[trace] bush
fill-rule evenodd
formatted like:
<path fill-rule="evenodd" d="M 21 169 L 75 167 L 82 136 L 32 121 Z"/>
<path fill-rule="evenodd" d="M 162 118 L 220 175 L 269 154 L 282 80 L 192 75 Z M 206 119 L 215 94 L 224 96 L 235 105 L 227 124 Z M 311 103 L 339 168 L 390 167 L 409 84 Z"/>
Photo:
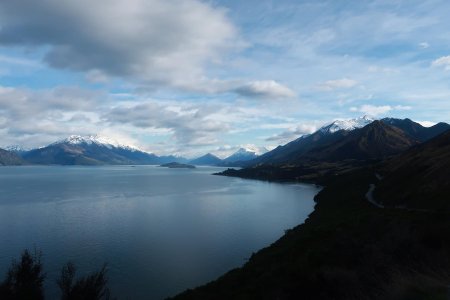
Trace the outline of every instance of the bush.
<path fill-rule="evenodd" d="M 45 273 L 43 273 L 43 269 L 41 261 L 41 253 L 35 250 L 32 256 L 28 250 L 25 250 L 22 254 L 20 262 L 13 261 L 11 266 L 7 273 L 5 280 L 0 284 L 0 298 L 5 300 L 20 299 L 34 299 L 39 300 L 44 299 L 43 284 L 45 277 Z"/>
<path fill-rule="evenodd" d="M 67 265 L 62 268 L 61 276 L 57 283 L 62 292 L 61 300 L 77 300 L 79 299 L 88 300 L 109 299 L 109 289 L 107 288 L 106 263 L 101 270 L 92 274 L 74 281 L 76 270 L 75 266 L 71 263 L 67 263 Z"/>
<path fill-rule="evenodd" d="M 0 300 L 44 300 L 43 282 L 46 278 L 41 261 L 41 252 L 35 250 L 33 255 L 26 249 L 22 254 L 19 262 L 13 260 L 4 280 L 0 285 Z M 61 291 L 61 300 L 106 300 L 110 299 L 110 293 L 107 287 L 107 274 L 106 263 L 99 271 L 75 280 L 76 267 L 71 263 L 67 263 L 62 269 L 60 278 L 56 281 Z"/>

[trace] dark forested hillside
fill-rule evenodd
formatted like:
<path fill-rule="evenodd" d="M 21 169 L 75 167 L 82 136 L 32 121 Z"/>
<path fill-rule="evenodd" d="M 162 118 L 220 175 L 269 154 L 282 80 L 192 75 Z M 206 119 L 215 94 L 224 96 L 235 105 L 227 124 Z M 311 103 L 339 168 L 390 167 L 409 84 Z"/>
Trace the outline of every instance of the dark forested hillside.
<path fill-rule="evenodd" d="M 174 299 L 373 299 L 447 299 L 450 285 L 450 208 L 449 202 L 450 186 L 450 131 L 419 145 L 411 136 L 398 128 L 379 122 L 365 127 L 353 136 L 349 135 L 346 142 L 331 147 L 326 153 L 349 153 L 354 156 L 360 153 L 381 157 L 405 149 L 402 153 L 338 174 L 314 177 L 313 182 L 321 182 L 325 187 L 316 197 L 317 207 L 304 224 L 286 232 L 283 237 L 268 247 L 254 254 L 244 266 L 231 271 L 213 282 L 178 295 Z M 272 169 L 253 168 L 271 179 L 295 179 L 295 168 L 270 166 Z M 249 175 L 250 168 L 235 172 L 234 176 Z M 369 147 L 375 145 L 385 145 L 387 149 Z M 375 189 L 374 197 L 370 196 L 373 185 Z M 374 205 L 374 201 L 382 205 Z M 321 167 L 326 170 L 326 164 Z"/>
<path fill-rule="evenodd" d="M 417 209 L 450 210 L 450 131 L 447 132 L 390 160 L 384 164 L 380 172 L 384 175 L 382 180 L 377 183 L 377 187 L 375 193 L 380 202 L 386 205 L 400 206 Z"/>

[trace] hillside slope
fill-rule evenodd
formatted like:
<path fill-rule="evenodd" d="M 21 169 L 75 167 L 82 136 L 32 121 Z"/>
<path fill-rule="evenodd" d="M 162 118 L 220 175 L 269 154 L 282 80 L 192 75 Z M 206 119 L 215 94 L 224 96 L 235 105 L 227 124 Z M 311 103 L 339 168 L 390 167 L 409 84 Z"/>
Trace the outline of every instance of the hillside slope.
<path fill-rule="evenodd" d="M 372 166 L 329 178 L 323 183 L 327 186 L 316 196 L 317 207 L 304 224 L 286 232 L 284 236 L 273 244 L 253 254 L 244 265 L 229 272 L 212 282 L 200 287 L 185 292 L 173 298 L 178 300 L 225 299 L 246 299 L 289 300 L 300 299 L 339 300 L 358 299 L 377 300 L 446 299 L 450 282 L 450 213 L 443 211 L 425 211 L 390 208 L 380 209 L 367 201 L 366 196 L 370 183 L 377 182 L 376 168 Z M 420 187 L 433 183 L 433 176 L 438 175 L 448 180 L 446 173 L 441 173 L 447 165 L 434 169 L 429 176 L 424 176 L 422 171 L 414 166 L 416 162 L 412 153 L 426 153 L 413 148 L 407 156 L 411 159 L 391 159 L 392 173 L 407 167 L 409 171 L 408 177 L 414 179 L 412 184 L 407 179 L 397 183 L 403 191 L 408 190 L 413 183 Z M 442 152 L 436 150 L 441 147 L 443 152 L 447 151 L 448 143 L 438 138 L 423 148 L 432 148 L 426 161 L 440 161 Z M 422 202 L 441 194 L 441 188 L 447 184 L 444 180 L 422 198 Z M 383 190 L 381 184 L 377 189 Z"/>
<path fill-rule="evenodd" d="M 391 155 L 399 153 L 419 143 L 419 141 L 415 140 L 398 128 L 385 124 L 379 120 L 374 122 L 360 129 L 356 129 L 338 141 L 334 143 L 321 147 L 317 147 L 304 154 L 303 157 L 298 158 L 299 161 L 307 159 L 312 159 L 322 161 L 340 161 L 349 159 L 356 160 L 382 159 Z"/>
<path fill-rule="evenodd" d="M 384 176 L 382 180 L 377 183 L 375 194 L 378 201 L 386 205 L 403 206 L 408 208 L 421 209 L 450 210 L 450 131 L 447 132 L 421 145 L 417 146 L 385 163 L 379 172 Z"/>

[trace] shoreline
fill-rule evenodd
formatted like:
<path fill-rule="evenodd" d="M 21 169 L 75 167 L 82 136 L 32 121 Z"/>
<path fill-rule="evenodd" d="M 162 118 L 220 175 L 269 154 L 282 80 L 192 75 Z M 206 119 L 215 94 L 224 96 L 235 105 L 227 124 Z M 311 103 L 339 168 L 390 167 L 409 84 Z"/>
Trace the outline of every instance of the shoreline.
<path fill-rule="evenodd" d="M 446 285 L 439 281 L 435 272 L 450 275 L 450 263 L 443 249 L 450 251 L 450 222 L 448 214 L 390 209 L 379 209 L 367 201 L 366 197 L 368 185 L 376 179 L 372 170 L 365 169 L 328 179 L 314 199 L 316 204 L 314 210 L 304 222 L 286 231 L 284 235 L 267 247 L 260 249 L 241 267 L 233 269 L 214 280 L 201 286 L 189 289 L 169 299 L 185 300 L 196 299 L 295 299 L 301 298 L 309 299 L 410 299 L 423 294 L 433 299 L 446 299 L 442 296 L 447 294 Z M 408 295 L 400 298 L 398 293 Z M 442 246 L 436 249 L 436 243 Z"/>

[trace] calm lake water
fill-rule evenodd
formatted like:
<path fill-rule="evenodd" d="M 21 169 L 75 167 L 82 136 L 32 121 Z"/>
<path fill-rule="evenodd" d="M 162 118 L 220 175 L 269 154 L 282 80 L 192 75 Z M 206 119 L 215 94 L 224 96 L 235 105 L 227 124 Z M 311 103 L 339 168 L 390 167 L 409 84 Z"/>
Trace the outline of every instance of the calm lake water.
<path fill-rule="evenodd" d="M 75 263 L 80 275 L 100 268 L 104 262 L 108 262 L 111 293 L 121 299 L 161 299 L 212 280 L 229 270 L 242 265 L 251 254 L 277 240 L 285 230 L 302 222 L 312 212 L 314 205 L 313 198 L 319 189 L 310 185 L 279 184 L 209 175 L 222 169 L 205 167 L 194 169 L 169 169 L 152 166 L 57 167 L 34 167 L 0 167 L 0 275 L 1 280 L 12 259 L 17 258 L 23 249 L 35 247 L 43 251 L 43 260 L 46 273 L 46 293 L 48 299 L 56 299 L 59 295 L 55 281 L 63 264 L 69 260 Z"/>

